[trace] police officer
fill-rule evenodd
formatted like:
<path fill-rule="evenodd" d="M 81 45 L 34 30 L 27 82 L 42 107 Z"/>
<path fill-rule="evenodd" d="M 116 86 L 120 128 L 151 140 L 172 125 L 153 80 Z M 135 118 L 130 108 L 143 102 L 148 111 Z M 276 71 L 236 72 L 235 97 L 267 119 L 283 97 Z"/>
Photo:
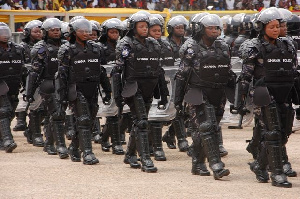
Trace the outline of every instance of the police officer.
<path fill-rule="evenodd" d="M 120 20 L 116 18 L 106 20 L 102 25 L 101 28 L 101 36 L 99 40 L 101 44 L 104 48 L 104 55 L 105 61 L 106 63 L 111 62 L 116 60 L 116 55 L 115 51 L 118 39 L 122 29 L 121 21 Z M 123 155 L 124 153 L 123 148 L 121 144 L 121 140 L 119 128 L 119 118 L 116 114 L 116 116 L 107 117 L 106 122 L 103 128 L 102 135 L 101 143 L 103 152 L 104 151 L 109 151 L 110 149 L 109 136 L 111 137 L 112 147 L 112 153 L 118 155 Z"/>
<path fill-rule="evenodd" d="M 37 87 L 41 88 L 40 89 L 40 93 L 45 105 L 45 110 L 50 118 L 49 123 L 46 128 L 46 132 L 45 133 L 46 139 L 44 147 L 44 151 L 50 155 L 54 155 L 58 153 L 59 157 L 63 159 L 68 157 L 68 152 L 65 143 L 64 133 L 64 129 L 65 113 L 62 112 L 59 103 L 55 97 L 54 75 L 57 71 L 58 67 L 57 57 L 58 49 L 62 43 L 61 38 L 61 21 L 55 18 L 47 18 L 43 23 L 41 28 L 43 32 L 43 39 L 34 45 L 31 51 L 32 63 L 32 69 L 29 73 L 27 78 L 26 91 L 26 98 L 29 102 L 33 100 L 33 95 Z M 56 149 L 54 146 L 54 141 L 56 144 Z"/>
<path fill-rule="evenodd" d="M 101 57 L 100 51 L 102 51 L 99 45 L 88 38 L 92 31 L 92 25 L 88 20 L 80 18 L 70 24 L 70 42 L 63 45 L 61 47 L 58 54 L 59 66 L 58 73 L 56 77 L 56 86 L 57 98 L 62 105 L 66 105 L 67 100 L 75 117 L 76 125 L 76 134 L 72 137 L 72 141 L 69 147 L 69 153 L 73 162 L 77 162 L 81 161 L 81 153 L 82 151 L 83 164 L 87 164 L 90 165 L 99 163 L 92 150 L 92 144 L 91 140 L 92 134 L 92 129 L 98 109 L 98 103 L 99 85 L 100 83 L 106 94 L 102 101 L 107 102 L 110 100 L 111 92 L 110 84 L 105 69 L 100 65 Z"/>
<path fill-rule="evenodd" d="M 234 57 L 238 57 L 239 49 L 240 45 L 246 40 L 250 38 L 250 33 L 252 28 L 251 25 L 252 25 L 251 20 L 251 16 L 243 13 L 241 14 L 239 14 L 234 17 L 235 19 L 240 21 L 239 31 L 239 35 L 238 36 L 234 41 L 232 49 L 232 56 Z"/>
<path fill-rule="evenodd" d="M 167 29 L 169 36 L 168 34 L 167 40 L 170 44 L 172 47 L 172 48 L 174 55 L 175 62 L 176 62 L 180 61 L 179 52 L 180 47 L 181 47 L 186 40 L 185 35 L 186 30 L 188 26 L 188 22 L 183 15 L 178 15 L 178 16 L 172 17 L 167 24 Z"/>
<path fill-rule="evenodd" d="M 283 38 L 279 38 L 280 30 L 280 22 L 282 18 L 280 11 L 276 8 L 272 7 L 262 11 L 257 18 L 255 25 L 256 30 L 259 32 L 259 36 L 243 44 L 240 48 L 243 61 L 243 68 L 238 83 L 240 85 L 240 95 L 244 98 L 247 94 L 250 82 L 253 78 L 253 88 L 251 88 L 249 93 L 253 100 L 255 119 L 255 125 L 254 132 L 260 135 L 253 134 L 259 138 L 259 142 L 257 158 L 253 163 L 250 163 L 250 169 L 255 173 L 257 181 L 265 183 L 269 181 L 268 166 L 271 173 L 272 186 L 284 187 L 288 188 L 293 187 L 291 183 L 287 181 L 287 173 L 284 172 L 282 159 L 283 147 L 292 131 L 293 120 L 294 116 L 294 110 L 292 107 L 291 91 L 294 85 L 294 78 L 296 74 L 296 65 L 297 61 L 296 52 L 294 46 L 290 40 Z M 260 130 L 255 131 L 256 127 Z"/>
<path fill-rule="evenodd" d="M 1 67 L 0 82 L 0 144 L 7 153 L 11 152 L 18 146 L 14 141 L 10 126 L 12 120 L 18 103 L 18 97 L 19 91 L 21 84 L 21 79 L 24 74 L 25 69 L 24 64 L 24 49 L 19 45 L 9 41 L 12 35 L 10 30 L 8 26 L 4 23 L 0 21 L 0 63 Z"/>
<path fill-rule="evenodd" d="M 155 16 L 150 16 L 149 23 L 149 37 L 151 37 L 158 41 L 161 46 L 161 64 L 163 67 L 174 66 L 174 61 L 172 49 L 169 42 L 166 40 L 161 38 L 162 34 L 163 23 L 162 23 L 160 19 Z M 162 129 L 163 125 L 162 122 L 158 121 L 151 121 L 150 124 L 150 139 L 152 143 L 150 141 L 150 150 L 151 148 L 151 144 L 153 145 L 153 149 L 154 159 L 158 161 L 166 161 L 165 153 L 164 153 L 162 145 Z M 162 92 L 162 96 L 166 97 L 169 96 L 169 92 L 167 87 L 161 89 L 157 92 Z M 166 101 L 167 101 L 167 98 L 161 100 Z M 161 85 L 168 85 L 165 83 Z M 165 81 L 164 79 L 161 80 Z"/>
<path fill-rule="evenodd" d="M 292 37 L 294 41 L 298 42 L 297 43 L 298 48 L 299 50 L 300 42 L 300 17 L 295 14 L 294 15 L 293 13 L 291 17 L 287 19 L 287 31 L 288 35 Z"/>
<path fill-rule="evenodd" d="M 122 100 L 124 97 L 124 101 L 130 108 L 134 123 L 132 131 L 131 131 L 124 162 L 134 168 L 138 168 L 141 167 L 142 171 L 151 172 L 156 172 L 157 170 L 150 157 L 148 137 L 149 130 L 148 113 L 152 100 L 155 87 L 160 83 L 165 83 L 165 81 L 158 81 L 163 78 L 162 69 L 160 63 L 160 58 L 161 48 L 158 42 L 152 38 L 147 38 L 148 34 L 149 20 L 148 15 L 135 13 L 129 19 L 129 31 L 125 37 L 118 43 L 116 51 L 117 55 L 117 64 L 112 73 L 112 77 L 114 82 L 114 96 L 117 106 L 122 106 Z M 141 165 L 137 162 L 136 148 L 140 157 Z M 121 86 L 122 83 L 121 74 L 123 74 L 124 87 Z M 164 102 L 160 105 L 165 105 Z"/>
<path fill-rule="evenodd" d="M 30 54 L 31 50 L 36 43 L 42 39 L 42 32 L 41 30 L 42 22 L 38 20 L 32 20 L 25 25 L 23 32 L 24 38 L 20 45 L 22 45 L 25 50 L 25 61 L 26 65 L 31 63 L 31 56 Z M 29 117 L 29 123 L 28 127 L 25 131 L 24 134 L 27 138 L 27 142 L 34 145 L 35 146 L 43 147 L 44 145 L 43 136 L 41 133 L 41 125 L 42 113 L 43 109 L 42 106 L 36 110 L 30 110 Z M 21 111 L 18 115 L 23 114 Z M 24 108 L 20 110 L 24 110 L 26 108 L 22 107 Z M 20 105 L 19 103 L 18 108 Z"/>
<path fill-rule="evenodd" d="M 195 175 L 211 175 L 207 169 L 205 163 L 206 156 L 215 179 L 219 179 L 230 174 L 229 170 L 224 168 L 224 164 L 221 160 L 218 144 L 219 144 L 217 133 L 220 129 L 219 123 L 223 116 L 226 101 L 225 88 L 233 77 L 230 64 L 230 55 L 229 48 L 224 41 L 216 38 L 219 36 L 219 29 L 223 29 L 221 19 L 216 15 L 210 14 L 203 17 L 196 23 L 194 33 L 191 38 L 186 41 L 179 51 L 182 58 L 180 68 L 175 78 L 176 86 L 174 103 L 177 110 L 181 112 L 183 108 L 182 103 L 185 100 L 189 109 L 189 118 L 195 130 L 192 133 L 193 144 L 192 161 L 192 173 Z"/>

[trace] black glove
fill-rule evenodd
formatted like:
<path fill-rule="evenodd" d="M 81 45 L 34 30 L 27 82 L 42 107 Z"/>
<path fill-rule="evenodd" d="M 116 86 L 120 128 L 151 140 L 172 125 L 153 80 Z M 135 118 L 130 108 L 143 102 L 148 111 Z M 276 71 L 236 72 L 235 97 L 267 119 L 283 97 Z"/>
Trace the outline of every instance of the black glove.
<path fill-rule="evenodd" d="M 104 98 L 103 96 L 103 100 L 102 98 L 104 104 L 108 104 L 111 98 L 111 93 L 107 93 L 106 93 Z"/>
<path fill-rule="evenodd" d="M 168 102 L 167 96 L 161 96 L 161 99 L 158 103 L 158 109 L 165 109 Z"/>
<path fill-rule="evenodd" d="M 123 98 L 121 97 L 117 97 L 116 99 L 115 97 L 115 102 L 117 107 L 122 107 L 123 105 Z"/>
<path fill-rule="evenodd" d="M 183 114 L 183 108 L 182 104 L 178 104 L 176 105 L 175 103 L 175 108 L 177 112 L 177 115 L 179 115 Z"/>

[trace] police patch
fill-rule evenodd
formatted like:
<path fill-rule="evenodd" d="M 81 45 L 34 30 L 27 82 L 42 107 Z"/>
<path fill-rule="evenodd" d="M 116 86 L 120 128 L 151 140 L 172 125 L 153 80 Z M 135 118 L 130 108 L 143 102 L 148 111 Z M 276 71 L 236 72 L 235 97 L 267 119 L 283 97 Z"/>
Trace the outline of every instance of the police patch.
<path fill-rule="evenodd" d="M 122 52 L 122 56 L 125 57 L 127 57 L 129 54 L 129 50 L 126 48 L 124 48 Z"/>
<path fill-rule="evenodd" d="M 187 49 L 187 53 L 190 54 L 194 54 L 194 50 L 192 48 L 188 48 L 190 49 Z"/>

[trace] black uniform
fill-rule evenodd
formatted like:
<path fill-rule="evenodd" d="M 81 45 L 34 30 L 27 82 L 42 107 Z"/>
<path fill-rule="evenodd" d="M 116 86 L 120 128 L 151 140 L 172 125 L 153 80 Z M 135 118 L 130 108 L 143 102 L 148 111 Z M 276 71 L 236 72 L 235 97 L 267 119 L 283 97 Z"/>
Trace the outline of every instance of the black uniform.
<path fill-rule="evenodd" d="M 104 100 L 109 101 L 111 94 L 111 87 L 105 69 L 100 65 L 101 57 L 101 49 L 100 45 L 92 41 L 87 41 L 84 48 L 76 42 L 73 44 L 68 43 L 62 45 L 58 54 L 59 64 L 59 68 L 58 75 L 56 80 L 60 86 L 56 88 L 61 102 L 68 101 L 70 107 L 74 114 L 76 123 L 76 133 L 72 138 L 72 142 L 69 148 L 72 161 L 80 161 L 80 154 L 79 147 L 83 154 L 83 164 L 95 164 L 99 162 L 92 151 L 92 145 L 91 140 L 92 132 L 92 128 L 98 109 L 98 103 L 99 85 L 100 83 L 106 95 Z"/>
<path fill-rule="evenodd" d="M 119 107 L 120 103 L 120 99 L 124 98 L 125 102 L 130 108 L 134 123 L 130 136 L 124 162 L 126 163 L 130 163 L 132 167 L 141 167 L 137 162 L 136 153 L 136 147 L 141 159 L 142 167 L 142 171 L 152 172 L 156 172 L 156 168 L 150 158 L 148 138 L 148 114 L 156 86 L 160 83 L 165 83 L 165 82 L 160 63 L 161 48 L 157 41 L 152 38 L 145 38 L 145 44 L 143 44 L 134 37 L 125 36 L 118 44 L 116 49 L 117 55 L 117 65 L 112 73 L 114 81 L 115 90 L 115 94 L 114 97 Z M 121 73 L 125 87 L 121 88 Z M 115 82 L 120 82 L 117 85 Z"/>
<path fill-rule="evenodd" d="M 0 129 L 1 137 L 3 146 L 6 152 L 12 152 L 17 146 L 13 139 L 10 127 L 11 121 L 14 117 L 14 113 L 18 103 L 18 96 L 22 78 L 26 70 L 24 66 L 24 49 L 19 45 L 12 42 L 7 42 L 8 48 L 6 49 L 0 47 L 0 63 L 1 67 L 0 82 Z"/>
<path fill-rule="evenodd" d="M 192 131 L 193 147 L 192 173 L 199 175 L 210 175 L 205 165 L 205 158 L 208 158 L 210 168 L 213 170 L 215 179 L 218 179 L 229 174 L 229 170 L 224 169 L 224 163 L 221 162 L 220 154 L 218 144 L 218 135 L 217 135 L 221 128 L 219 123 L 223 116 L 226 101 L 225 88 L 232 77 L 232 73 L 230 63 L 230 55 L 228 46 L 221 40 L 215 40 L 211 47 L 207 47 L 202 40 L 198 41 L 191 38 L 181 47 L 180 52 L 182 59 L 179 70 L 176 76 L 176 86 L 174 103 L 178 110 L 182 111 L 182 103 L 184 99 L 186 101 L 189 109 L 189 118 L 192 124 L 194 130 Z"/>
<path fill-rule="evenodd" d="M 292 187 L 287 181 L 286 175 L 294 173 L 291 169 L 290 164 L 287 157 L 285 145 L 292 131 L 294 115 L 294 109 L 292 108 L 293 96 L 294 78 L 296 74 L 297 59 L 296 52 L 291 40 L 284 38 L 277 39 L 275 46 L 262 38 L 255 38 L 242 45 L 240 49 L 242 53 L 240 57 L 244 60 L 242 73 L 239 81 L 243 86 L 242 94 L 247 94 L 247 89 L 252 79 L 254 87 L 250 89 L 249 95 L 253 98 L 255 121 L 254 135 L 250 144 L 255 143 L 258 139 L 258 153 L 255 161 L 250 164 L 250 168 L 256 175 L 257 180 L 261 182 L 267 182 L 269 178 L 267 170 L 268 165 L 271 172 L 272 185 L 279 186 Z"/>

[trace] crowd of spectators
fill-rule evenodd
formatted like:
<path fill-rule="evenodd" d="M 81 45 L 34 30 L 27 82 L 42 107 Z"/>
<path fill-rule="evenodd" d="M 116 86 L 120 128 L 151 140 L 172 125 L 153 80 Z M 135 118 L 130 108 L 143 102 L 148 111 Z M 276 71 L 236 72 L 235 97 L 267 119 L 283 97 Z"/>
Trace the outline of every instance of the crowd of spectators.
<path fill-rule="evenodd" d="M 300 0 L 0 0 L 0 9 L 11 10 L 60 10 L 62 9 L 67 11 L 75 9 L 94 8 L 136 8 L 150 10 L 156 10 L 161 11 L 166 8 L 170 11 L 179 11 L 202 10 L 255 10 L 259 11 L 263 8 L 274 7 L 285 8 L 291 11 L 300 11 Z"/>

